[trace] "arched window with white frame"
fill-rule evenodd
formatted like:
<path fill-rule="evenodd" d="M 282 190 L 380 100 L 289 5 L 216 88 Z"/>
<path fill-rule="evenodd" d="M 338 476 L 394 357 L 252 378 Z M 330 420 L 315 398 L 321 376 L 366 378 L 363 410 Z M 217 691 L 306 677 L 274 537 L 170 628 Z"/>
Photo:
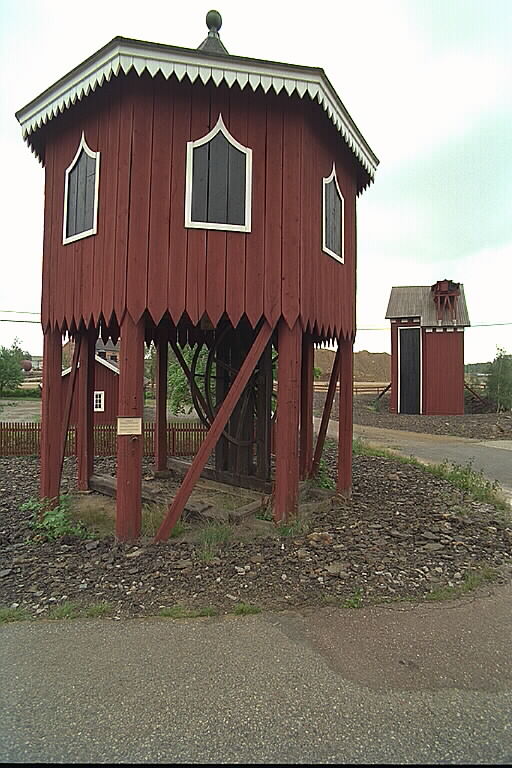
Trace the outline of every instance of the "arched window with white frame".
<path fill-rule="evenodd" d="M 221 113 L 215 126 L 205 137 L 187 143 L 186 185 L 185 198 L 185 226 L 191 228 L 211 229 L 228 231 L 251 232 L 252 150 L 238 142 L 226 128 Z"/>
<path fill-rule="evenodd" d="M 344 264 L 344 198 L 339 185 L 336 174 L 335 164 L 333 163 L 331 174 L 327 177 L 323 177 L 323 206 L 322 249 L 323 251 L 338 261 Z"/>
<path fill-rule="evenodd" d="M 82 133 L 81 140 L 73 160 L 65 172 L 65 183 L 63 229 L 63 244 L 70 243 L 82 238 L 95 234 L 97 230 L 97 220 L 100 152 L 94 152 L 87 144 L 84 133 Z"/>

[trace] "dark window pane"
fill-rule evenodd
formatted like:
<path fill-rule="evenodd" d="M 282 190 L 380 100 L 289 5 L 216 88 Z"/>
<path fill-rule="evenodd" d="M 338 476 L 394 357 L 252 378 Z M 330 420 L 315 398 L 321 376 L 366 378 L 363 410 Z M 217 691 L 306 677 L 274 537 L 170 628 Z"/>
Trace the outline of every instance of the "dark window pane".
<path fill-rule="evenodd" d="M 76 166 L 75 166 L 68 176 L 68 187 L 67 210 L 67 215 L 66 234 L 68 238 L 76 234 L 76 215 L 78 170 Z"/>
<path fill-rule="evenodd" d="M 66 236 L 70 237 L 92 229 L 94 222 L 96 163 L 96 159 L 89 156 L 83 149 L 75 165 L 68 175 L 68 192 L 66 217 Z"/>
<path fill-rule="evenodd" d="M 208 222 L 213 223 L 225 224 L 227 220 L 228 178 L 228 158 L 229 144 L 225 136 L 220 131 L 209 143 L 209 174 L 208 197 Z"/>
<path fill-rule="evenodd" d="M 203 222 L 207 221 L 208 180 L 208 165 L 209 145 L 205 144 L 195 148 L 193 151 L 193 167 L 192 190 L 191 215 L 192 221 Z"/>
<path fill-rule="evenodd" d="M 326 247 L 338 256 L 342 257 L 342 210 L 341 201 L 334 179 L 326 185 L 325 192 L 325 235 Z"/>
<path fill-rule="evenodd" d="M 246 177 L 246 155 L 235 147 L 229 146 L 229 173 L 228 196 L 228 206 L 227 223 L 229 224 L 245 226 L 245 215 Z"/>

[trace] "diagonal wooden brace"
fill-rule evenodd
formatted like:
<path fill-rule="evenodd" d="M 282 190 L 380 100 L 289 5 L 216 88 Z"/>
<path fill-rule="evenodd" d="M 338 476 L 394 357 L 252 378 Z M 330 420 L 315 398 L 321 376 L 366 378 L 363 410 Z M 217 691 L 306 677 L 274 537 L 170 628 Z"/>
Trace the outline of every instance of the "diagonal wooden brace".
<path fill-rule="evenodd" d="M 339 376 L 341 357 L 341 349 L 339 343 L 333 364 L 327 393 L 324 406 L 321 423 L 317 439 L 311 473 L 311 477 L 315 477 L 318 472 L 319 466 L 323 451 L 324 444 L 333 403 L 334 397 Z"/>
<path fill-rule="evenodd" d="M 60 471 L 59 476 L 59 486 L 60 488 L 66 444 L 74 393 L 75 392 L 79 358 L 82 339 L 80 334 L 75 344 L 70 375 L 70 382 L 65 405 L 61 437 Z"/>
<path fill-rule="evenodd" d="M 205 465 L 224 429 L 273 333 L 273 329 L 268 323 L 264 322 L 236 377 L 213 422 L 172 503 L 169 508 L 168 512 L 155 537 L 155 541 L 167 539 L 177 521 L 181 515 L 193 489 L 203 470 Z"/>
<path fill-rule="evenodd" d="M 184 357 L 177 343 L 173 340 L 169 338 L 169 342 L 174 353 L 188 381 L 190 386 L 194 391 L 204 412 L 207 413 L 208 409 L 204 396 L 198 387 L 195 381 Z"/>

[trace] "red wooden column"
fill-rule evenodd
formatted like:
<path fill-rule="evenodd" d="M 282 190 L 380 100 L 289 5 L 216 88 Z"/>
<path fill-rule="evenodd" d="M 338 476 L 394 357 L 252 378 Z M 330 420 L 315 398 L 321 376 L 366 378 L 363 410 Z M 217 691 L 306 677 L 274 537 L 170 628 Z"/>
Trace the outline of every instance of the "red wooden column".
<path fill-rule="evenodd" d="M 144 324 L 142 320 L 135 324 L 128 312 L 126 312 L 120 328 L 120 364 L 118 420 L 117 455 L 116 537 L 121 540 L 127 540 L 139 537 L 141 529 L 141 488 L 143 441 L 142 427 L 143 407 L 144 341 Z"/>
<path fill-rule="evenodd" d="M 77 446 L 78 490 L 88 490 L 90 478 L 93 473 L 94 460 L 94 392 L 95 356 L 96 332 L 94 328 L 83 332 L 80 350 L 78 377 Z"/>
<path fill-rule="evenodd" d="M 352 451 L 353 429 L 353 341 L 349 339 L 340 339 L 339 343 L 341 351 L 340 384 L 338 449 L 338 463 L 337 492 L 350 498 L 352 486 Z"/>
<path fill-rule="evenodd" d="M 166 328 L 159 329 L 156 345 L 157 355 L 156 386 L 156 412 L 155 435 L 155 467 L 158 472 L 167 468 L 167 379 L 168 357 L 168 334 Z"/>
<path fill-rule="evenodd" d="M 302 340 L 301 386 L 300 399 L 300 479 L 308 478 L 311 472 L 313 456 L 313 405 L 314 383 L 314 348 L 312 339 L 310 333 L 302 333 Z"/>
<path fill-rule="evenodd" d="M 276 429 L 276 442 L 275 446 L 276 466 L 274 492 L 274 518 L 276 522 L 285 522 L 298 514 L 299 457 L 299 420 L 301 365 L 301 325 L 297 321 L 291 330 L 282 318 L 278 327 L 278 350 L 279 354 L 278 373 L 278 411 Z"/>
<path fill-rule="evenodd" d="M 59 495 L 60 480 L 62 401 L 62 337 L 59 330 L 47 329 L 44 334 L 42 407 L 40 486 L 40 497 L 52 500 L 57 500 Z"/>

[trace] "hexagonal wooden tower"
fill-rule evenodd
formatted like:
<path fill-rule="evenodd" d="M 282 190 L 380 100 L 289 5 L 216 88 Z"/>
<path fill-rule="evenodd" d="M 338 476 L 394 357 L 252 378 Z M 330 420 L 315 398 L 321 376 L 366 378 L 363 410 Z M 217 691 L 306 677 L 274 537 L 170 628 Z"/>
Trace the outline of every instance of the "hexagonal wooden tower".
<path fill-rule="evenodd" d="M 340 435 L 338 491 L 348 493 L 351 485 L 352 399 L 352 348 L 355 331 L 356 197 L 371 182 L 378 162 L 322 70 L 229 55 L 219 39 L 220 15 L 208 13 L 209 35 L 198 49 L 186 49 L 117 37 L 17 113 L 24 137 L 45 167 L 45 202 L 42 313 L 44 337 L 44 374 L 41 464 L 41 497 L 55 498 L 59 492 L 63 443 L 70 405 L 61 401 L 61 338 L 66 331 L 77 340 L 72 376 L 81 364 L 78 457 L 80 487 L 87 488 L 93 468 L 92 404 L 94 345 L 97 337 L 121 339 L 117 473 L 117 537 L 133 538 L 140 534 L 144 341 L 155 340 L 158 352 L 156 467 L 166 468 L 166 369 L 169 342 L 188 375 L 196 404 L 210 431 L 187 474 L 158 536 L 167 536 L 215 446 L 216 466 L 220 479 L 266 485 L 270 480 L 270 427 L 272 415 L 272 350 L 279 352 L 274 492 L 275 518 L 285 519 L 296 512 L 299 477 L 313 472 L 313 344 L 337 341 L 338 351 L 329 402 L 341 370 Z M 185 344 L 204 349 L 211 376 L 202 390 L 180 351 Z"/>

